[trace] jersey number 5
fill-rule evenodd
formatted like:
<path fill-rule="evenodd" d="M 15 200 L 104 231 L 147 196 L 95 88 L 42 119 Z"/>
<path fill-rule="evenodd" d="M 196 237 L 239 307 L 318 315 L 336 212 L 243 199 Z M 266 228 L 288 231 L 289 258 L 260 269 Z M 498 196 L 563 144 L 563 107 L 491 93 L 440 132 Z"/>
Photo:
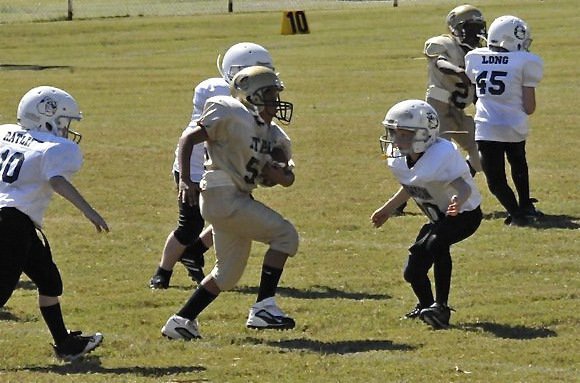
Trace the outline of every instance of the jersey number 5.
<path fill-rule="evenodd" d="M 24 154 L 20 152 L 15 152 L 10 155 L 10 151 L 6 150 L 0 154 L 0 164 L 1 178 L 3 182 L 11 184 L 17 180 L 19 175 L 20 170 L 24 161 Z"/>
<path fill-rule="evenodd" d="M 245 182 L 249 184 L 254 184 L 255 180 L 259 173 L 259 171 L 257 168 L 259 161 L 259 160 L 253 157 L 251 157 L 246 166 L 247 173 L 251 173 L 249 175 L 245 175 L 244 178 Z"/>
<path fill-rule="evenodd" d="M 487 91 L 492 95 L 500 95 L 504 93 L 506 88 L 505 83 L 502 78 L 507 76 L 508 72 L 502 71 L 483 71 L 476 77 L 476 83 L 478 90 L 478 96 L 486 94 Z"/>

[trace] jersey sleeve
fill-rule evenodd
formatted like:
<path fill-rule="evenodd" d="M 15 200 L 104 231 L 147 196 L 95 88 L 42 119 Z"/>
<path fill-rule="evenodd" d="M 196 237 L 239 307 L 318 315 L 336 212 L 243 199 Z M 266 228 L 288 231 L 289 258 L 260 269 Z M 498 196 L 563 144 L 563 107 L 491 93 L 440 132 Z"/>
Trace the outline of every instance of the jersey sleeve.
<path fill-rule="evenodd" d="M 207 88 L 200 85 L 196 87 L 194 91 L 193 102 L 193 108 L 190 126 L 196 122 L 200 117 L 203 111 L 206 101 L 209 97 Z"/>
<path fill-rule="evenodd" d="M 279 148 L 283 150 L 287 158 L 290 159 L 292 158 L 292 148 L 291 141 L 289 137 L 283 129 L 279 126 L 275 124 L 272 124 L 272 143 L 274 148 Z"/>
<path fill-rule="evenodd" d="M 526 63 L 523 68 L 523 80 L 522 85 L 526 87 L 536 87 L 541 80 L 543 76 L 543 62 L 537 55 L 530 54 L 531 58 Z"/>
<path fill-rule="evenodd" d="M 211 97 L 206 102 L 203 111 L 199 121 L 199 125 L 203 126 L 208 136 L 209 140 L 214 141 L 221 141 L 227 138 L 227 125 L 225 122 L 230 113 L 228 109 L 221 99 L 220 97 Z"/>
<path fill-rule="evenodd" d="M 78 145 L 72 142 L 64 142 L 50 147 L 45 153 L 43 157 L 42 170 L 46 180 L 56 176 L 61 176 L 70 181 L 73 175 L 80 170 L 83 162 L 82 154 Z"/>
<path fill-rule="evenodd" d="M 446 58 L 448 56 L 445 38 L 444 36 L 437 36 L 429 39 L 425 42 L 424 49 L 424 54 L 429 58 L 433 59 L 442 56 Z"/>
<path fill-rule="evenodd" d="M 475 83 L 474 65 L 477 59 L 477 56 L 472 52 L 468 52 L 465 57 L 465 73 L 472 83 Z"/>

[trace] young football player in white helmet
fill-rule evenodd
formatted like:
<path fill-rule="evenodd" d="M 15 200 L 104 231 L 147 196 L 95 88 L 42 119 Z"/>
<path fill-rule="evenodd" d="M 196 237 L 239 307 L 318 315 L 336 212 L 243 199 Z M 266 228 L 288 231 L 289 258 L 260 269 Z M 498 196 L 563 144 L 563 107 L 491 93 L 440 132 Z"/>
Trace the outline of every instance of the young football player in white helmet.
<path fill-rule="evenodd" d="M 80 331 L 68 331 L 64 323 L 59 300 L 63 287 L 60 272 L 53 260 L 49 243 L 42 231 L 43 218 L 54 191 L 75 205 L 95 227 L 98 232 L 109 230 L 106 222 L 90 205 L 71 183 L 70 179 L 82 166 L 82 154 L 77 144 L 82 136 L 70 129 L 71 121 L 81 120 L 82 116 L 77 103 L 71 95 L 60 89 L 48 86 L 41 86 L 32 89 L 23 96 L 17 109 L 17 124 L 0 125 L 0 150 L 2 154 L 0 165 L 0 306 L 4 306 L 14 291 L 22 273 L 26 274 L 38 288 L 38 302 L 42 316 L 54 340 L 54 350 L 58 358 L 67 361 L 73 361 L 92 351 L 102 342 L 103 336 L 99 333 L 89 336 L 83 336 Z"/>
<path fill-rule="evenodd" d="M 210 274 L 205 277 L 191 297 L 179 311 L 168 319 L 162 330 L 163 335 L 172 339 L 194 339 L 200 337 L 197 319 L 198 315 L 217 298 L 221 291 L 232 289 L 240 279 L 245 269 L 253 241 L 259 241 L 268 245 L 263 264 L 257 300 L 250 310 L 245 326 L 260 329 L 293 329 L 296 323 L 278 307 L 275 301 L 275 293 L 287 259 L 296 254 L 298 247 L 298 233 L 292 224 L 278 213 L 252 197 L 252 191 L 261 183 L 271 186 L 279 184 L 287 188 L 294 183 L 294 174 L 288 163 L 291 155 L 290 146 L 284 147 L 285 157 L 273 160 L 273 149 L 280 137 L 280 128 L 271 121 L 274 117 L 285 122 L 291 122 L 292 104 L 280 100 L 279 94 L 285 87 L 274 70 L 261 66 L 253 66 L 237 72 L 230 85 L 232 97 L 222 96 L 209 98 L 196 128 L 188 129 L 181 139 L 179 156 L 180 174 L 179 194 L 183 204 L 196 205 L 198 201 L 197 185 L 189 178 L 190 156 L 194 146 L 205 141 L 207 152 L 206 170 L 200 183 L 201 191 L 199 202 L 201 213 L 213 227 L 216 262 Z"/>
<path fill-rule="evenodd" d="M 191 278 L 199 284 L 204 277 L 204 254 L 212 244 L 212 237 L 211 226 L 202 231 L 205 224 L 197 206 L 189 206 L 178 201 L 179 215 L 177 228 L 168 235 L 162 254 L 159 266 L 149 282 L 151 289 L 164 289 L 168 287 L 174 266 L 178 260 L 186 267 Z M 267 49 L 257 44 L 248 42 L 243 42 L 234 45 L 228 49 L 220 63 L 220 55 L 218 55 L 217 64 L 221 77 L 208 78 L 200 83 L 195 87 L 193 99 L 193 109 L 190 123 L 186 129 L 195 127 L 207 99 L 213 96 L 224 95 L 230 95 L 229 85 L 234 75 L 242 69 L 254 65 L 260 65 L 274 69 L 274 63 Z M 204 144 L 194 146 L 191 158 L 190 175 L 195 185 L 199 185 L 204 169 Z M 174 180 L 177 184 L 179 179 L 178 156 L 179 144 L 177 145 L 173 167 Z"/>
<path fill-rule="evenodd" d="M 506 224 L 516 226 L 525 226 L 542 215 L 534 206 L 535 199 L 530 198 L 529 174 L 525 148 L 529 130 L 528 116 L 534 112 L 536 107 L 535 89 L 543 77 L 543 62 L 541 58 L 528 51 L 532 40 L 530 29 L 522 19 L 507 15 L 495 19 L 489 28 L 488 46 L 471 51 L 466 55 L 466 74 L 476 86 L 477 97 L 475 121 L 476 127 L 476 139 L 488 187 L 507 212 Z M 506 179 L 505 164 L 506 156 L 511 168 L 511 176 L 517 192 L 517 198 Z"/>
<path fill-rule="evenodd" d="M 465 114 L 464 109 L 473 103 L 474 87 L 465 75 L 465 65 L 464 58 L 466 53 L 480 46 L 486 33 L 486 24 L 482 12 L 473 6 L 469 5 L 462 5 L 451 10 L 447 16 L 446 21 L 448 28 L 451 33 L 433 37 L 425 41 L 424 52 L 428 62 L 428 78 L 426 96 L 426 100 L 438 113 L 442 125 L 446 131 L 441 133 L 441 137 L 454 140 L 468 154 L 467 158 L 472 174 L 482 170 L 474 137 L 475 128 L 473 118 Z"/>
<path fill-rule="evenodd" d="M 405 315 L 406 318 L 419 318 L 436 329 L 448 328 L 451 311 L 448 302 L 451 283 L 452 263 L 450 247 L 474 234 L 482 221 L 482 213 L 480 208 L 481 196 L 470 173 L 470 169 L 454 143 L 438 137 L 439 127 L 439 118 L 434 108 L 422 100 L 407 100 L 396 104 L 388 111 L 383 122 L 386 133 L 380 139 L 383 154 L 387 156 L 387 165 L 401 185 L 398 191 L 383 205 L 371 214 L 370 220 L 376 228 L 380 227 L 396 212 L 396 208 L 410 198 L 414 200 L 430 221 L 420 229 L 413 245 L 409 249 L 408 259 L 404 272 L 404 279 L 409 282 L 418 300 L 414 309 Z M 435 297 L 433 293 L 428 272 L 434 266 L 435 288 Z"/>

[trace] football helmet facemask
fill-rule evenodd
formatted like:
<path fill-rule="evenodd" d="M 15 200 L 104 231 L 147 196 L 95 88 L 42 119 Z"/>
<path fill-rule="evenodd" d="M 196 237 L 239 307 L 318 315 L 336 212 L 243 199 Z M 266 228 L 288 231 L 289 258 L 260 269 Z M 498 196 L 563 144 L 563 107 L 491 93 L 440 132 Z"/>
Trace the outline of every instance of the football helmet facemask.
<path fill-rule="evenodd" d="M 267 93 L 271 93 L 272 87 L 277 93 L 284 90 L 284 85 L 277 75 L 272 69 L 262 66 L 252 66 L 241 70 L 235 75 L 230 85 L 231 96 L 239 100 L 247 106 L 255 107 L 259 113 L 264 107 L 269 106 L 277 107 L 275 117 L 283 123 L 290 123 L 293 110 L 293 103 L 280 100 L 279 93 L 275 98 L 267 97 Z"/>
<path fill-rule="evenodd" d="M 521 19 L 517 17 L 509 15 L 505 15 L 495 19 L 490 26 L 488 38 L 488 46 L 493 47 L 502 48 L 508 51 L 528 51 L 532 42 L 531 32 L 527 24 Z"/>
<path fill-rule="evenodd" d="M 438 135 L 439 129 L 439 119 L 437 113 L 433 107 L 427 103 L 421 100 L 406 100 L 396 104 L 389 109 L 382 123 L 386 134 L 380 137 L 380 143 L 382 154 L 388 158 L 393 158 L 405 156 L 412 153 L 418 154 L 426 151 L 435 141 Z M 397 130 L 403 130 L 415 133 L 407 142 L 402 142 L 396 136 Z M 404 143 L 405 149 L 399 146 Z"/>
<path fill-rule="evenodd" d="M 470 49 L 474 49 L 478 47 L 482 46 L 482 39 L 484 39 L 486 35 L 486 23 L 481 11 L 475 7 L 470 5 L 461 5 L 450 11 L 446 18 L 447 25 L 453 36 L 457 38 L 461 44 L 466 46 Z"/>
<path fill-rule="evenodd" d="M 18 124 L 27 130 L 47 132 L 59 137 L 67 138 L 78 144 L 82 138 L 81 134 L 69 129 L 72 120 L 80 121 L 82 118 L 82 114 L 76 101 L 70 94 L 63 90 L 49 86 L 40 86 L 30 90 L 21 98 L 17 111 L 17 118 Z"/>
<path fill-rule="evenodd" d="M 220 63 L 221 56 L 218 54 L 217 63 L 218 70 L 228 84 L 231 82 L 236 73 L 245 68 L 252 66 L 264 66 L 269 68 L 275 70 L 272 57 L 266 49 L 258 44 L 246 42 L 242 42 L 234 45 L 228 49 Z"/>

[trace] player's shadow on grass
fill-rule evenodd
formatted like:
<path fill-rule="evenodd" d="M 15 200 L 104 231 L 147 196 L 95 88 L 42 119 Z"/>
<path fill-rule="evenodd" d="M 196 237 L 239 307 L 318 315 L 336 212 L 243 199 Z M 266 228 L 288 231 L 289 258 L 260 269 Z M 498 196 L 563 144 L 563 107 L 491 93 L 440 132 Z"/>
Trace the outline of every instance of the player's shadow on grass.
<path fill-rule="evenodd" d="M 106 368 L 101 366 L 101 362 L 99 357 L 90 355 L 85 357 L 81 360 L 66 364 L 55 364 L 47 366 L 24 367 L 17 370 L 24 371 L 47 373 L 52 373 L 61 375 L 95 373 L 102 374 L 119 375 L 128 374 L 128 377 L 135 375 L 146 377 L 162 377 L 175 374 L 186 373 L 205 372 L 206 368 L 202 366 L 180 366 L 158 367 L 131 366 L 125 367 Z"/>
<path fill-rule="evenodd" d="M 27 290 L 37 290 L 37 287 L 32 281 L 24 279 L 25 280 L 20 279 L 22 280 L 19 280 L 16 286 L 16 289 Z"/>
<path fill-rule="evenodd" d="M 0 321 L 20 321 L 20 318 L 11 313 L 12 312 L 6 311 L 6 309 L 5 308 L 1 308 L 0 311 Z"/>
<path fill-rule="evenodd" d="M 283 350 L 294 351 L 308 351 L 323 354 L 338 354 L 340 355 L 373 351 L 412 351 L 416 347 L 406 344 L 394 343 L 389 340 L 353 340 L 330 342 L 324 342 L 305 338 L 274 341 L 264 341 L 263 339 L 251 338 L 245 339 L 254 344 L 265 344 L 271 347 L 277 347 Z"/>
<path fill-rule="evenodd" d="M 355 292 L 343 291 L 326 286 L 315 285 L 308 289 L 300 289 L 289 287 L 277 287 L 277 295 L 301 299 L 332 299 L 337 298 L 357 300 L 380 300 L 391 299 L 391 296 L 386 294 L 377 294 L 361 292 Z M 259 287 L 254 286 L 239 286 L 231 290 L 234 292 L 254 295 L 258 294 Z"/>
<path fill-rule="evenodd" d="M 536 221 L 530 222 L 527 227 L 539 229 L 566 229 L 575 230 L 580 229 L 580 217 L 575 217 L 567 215 L 555 215 L 545 214 Z M 500 211 L 494 211 L 483 215 L 483 220 L 490 220 L 499 219 L 504 220 L 507 216 L 506 212 Z"/>
<path fill-rule="evenodd" d="M 532 339 L 554 337 L 558 335 L 555 331 L 545 328 L 537 328 L 522 326 L 512 326 L 488 322 L 479 322 L 475 323 L 460 324 L 456 327 L 473 332 L 481 332 L 490 333 L 499 338 L 508 339 L 527 340 Z"/>

